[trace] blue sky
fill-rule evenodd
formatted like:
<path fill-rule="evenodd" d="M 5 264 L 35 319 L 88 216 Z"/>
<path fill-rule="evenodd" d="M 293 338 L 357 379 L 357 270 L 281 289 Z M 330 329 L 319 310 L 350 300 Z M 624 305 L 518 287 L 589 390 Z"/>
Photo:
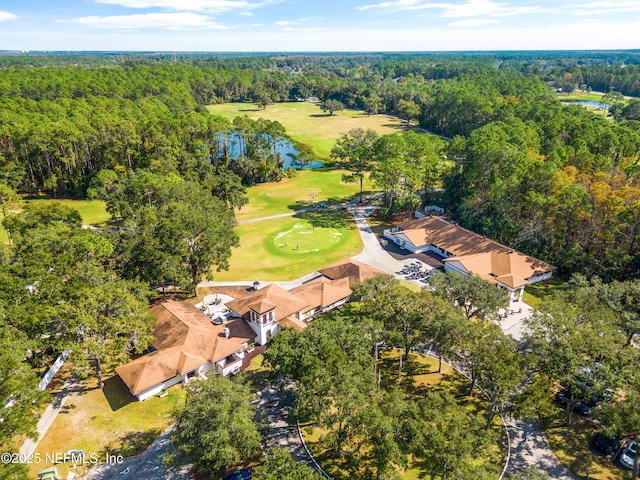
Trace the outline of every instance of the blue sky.
<path fill-rule="evenodd" d="M 188 0 L 0 0 L 0 50 L 128 50 L 177 51 L 418 51 L 560 49 L 640 49 L 640 0 L 511 0 Z"/>

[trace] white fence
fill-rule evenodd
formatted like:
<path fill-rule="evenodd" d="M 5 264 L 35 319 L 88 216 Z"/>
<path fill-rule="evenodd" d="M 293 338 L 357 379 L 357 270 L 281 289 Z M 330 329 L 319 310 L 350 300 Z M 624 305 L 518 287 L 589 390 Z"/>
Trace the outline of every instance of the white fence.
<path fill-rule="evenodd" d="M 46 388 L 52 379 L 62 366 L 66 360 L 70 352 L 71 351 L 65 351 L 59 355 L 39 383 L 38 389 L 42 391 Z"/>

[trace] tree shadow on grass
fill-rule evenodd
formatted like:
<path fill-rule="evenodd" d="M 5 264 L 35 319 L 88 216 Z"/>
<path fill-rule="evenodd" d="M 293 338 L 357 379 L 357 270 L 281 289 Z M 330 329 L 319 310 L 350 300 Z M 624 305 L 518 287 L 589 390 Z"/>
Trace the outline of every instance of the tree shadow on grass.
<path fill-rule="evenodd" d="M 136 401 L 136 399 L 129 391 L 127 387 L 118 375 L 115 375 L 104 382 L 104 387 L 103 392 L 110 406 L 112 411 L 116 411 L 124 406 Z"/>
<path fill-rule="evenodd" d="M 347 228 L 353 225 L 353 218 L 347 210 L 331 208 L 332 209 L 322 208 L 297 213 L 293 218 L 299 218 L 307 221 L 315 228 Z"/>
<path fill-rule="evenodd" d="M 138 455 L 144 452 L 162 432 L 162 430 L 158 428 L 145 431 L 131 431 L 127 432 L 120 438 L 109 443 L 104 451 L 110 455 L 121 455 L 126 458 L 131 456 Z"/>

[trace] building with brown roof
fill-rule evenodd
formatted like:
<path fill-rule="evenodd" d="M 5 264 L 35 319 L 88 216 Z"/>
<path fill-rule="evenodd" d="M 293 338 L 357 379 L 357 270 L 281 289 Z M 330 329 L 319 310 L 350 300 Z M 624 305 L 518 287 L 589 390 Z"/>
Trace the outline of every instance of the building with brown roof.
<path fill-rule="evenodd" d="M 322 276 L 293 289 L 289 292 L 309 304 L 302 312 L 301 319 L 308 319 L 316 315 L 323 314 L 331 310 L 338 308 L 346 303 L 351 295 L 352 291 L 349 285 L 350 281 L 348 277 L 332 280 L 326 277 Z"/>
<path fill-rule="evenodd" d="M 289 327 L 301 331 L 306 327 L 309 319 L 344 305 L 348 301 L 352 291 L 349 285 L 383 273 L 359 262 L 348 260 L 324 269 L 327 273 L 289 291 L 274 284 L 247 293 L 226 303 L 231 318 L 218 325 L 192 304 L 171 300 L 156 304 L 151 310 L 156 318 L 151 345 L 155 350 L 115 369 L 132 394 L 140 400 L 148 398 L 171 386 L 214 369 L 216 373 L 226 375 L 240 369 L 245 350 L 251 342 L 263 345 L 282 328 Z"/>
<path fill-rule="evenodd" d="M 242 319 L 233 320 L 217 326 L 202 312 L 190 304 L 173 300 L 169 300 L 155 305 L 151 310 L 157 320 L 154 326 L 152 345 L 153 351 L 117 368 L 116 372 L 128 387 L 131 393 L 140 400 L 148 398 L 171 386 L 214 369 L 217 374 L 227 375 L 239 369 L 247 346 L 254 341 L 255 333 Z"/>
<path fill-rule="evenodd" d="M 348 259 L 335 263 L 318 271 L 325 277 L 331 280 L 335 280 L 345 278 L 349 278 L 349 285 L 352 286 L 362 282 L 367 279 L 372 278 L 378 275 L 386 275 L 386 273 L 368 265 L 353 259 Z"/>
<path fill-rule="evenodd" d="M 385 230 L 384 237 L 412 253 L 432 252 L 442 257 L 447 271 L 456 271 L 463 274 L 472 273 L 508 291 L 511 301 L 520 301 L 526 285 L 550 278 L 555 267 L 542 261 L 513 250 L 506 246 L 436 216 L 431 216 L 402 223 L 390 230 Z"/>

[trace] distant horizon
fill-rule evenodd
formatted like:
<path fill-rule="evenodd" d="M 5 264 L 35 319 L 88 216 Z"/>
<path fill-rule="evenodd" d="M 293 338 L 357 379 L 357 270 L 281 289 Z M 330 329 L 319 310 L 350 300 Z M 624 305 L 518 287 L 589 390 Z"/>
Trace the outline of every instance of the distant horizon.
<path fill-rule="evenodd" d="M 472 54 L 545 53 L 635 53 L 640 54 L 640 48 L 628 48 L 614 49 L 520 49 L 498 50 L 379 50 L 355 50 L 333 51 L 325 50 L 292 51 L 277 50 L 269 51 L 253 50 L 224 51 L 208 50 L 77 50 L 71 49 L 49 50 L 26 50 L 0 49 L 0 54 L 159 54 L 166 55 L 181 54 L 244 55 L 305 55 L 309 54 L 334 55 L 385 55 L 389 54 L 406 55 Z"/>
<path fill-rule="evenodd" d="M 8 51 L 118 51 L 147 52 L 156 51 L 211 52 L 427 52 L 502 51 L 508 46 L 508 51 L 553 51 L 634 50 L 640 47 L 640 0 L 588 0 L 582 3 L 569 0 L 326 0 L 321 3 L 292 0 L 85 0 L 81 2 L 70 0 L 4 0 L 0 8 L 0 49 Z"/>

